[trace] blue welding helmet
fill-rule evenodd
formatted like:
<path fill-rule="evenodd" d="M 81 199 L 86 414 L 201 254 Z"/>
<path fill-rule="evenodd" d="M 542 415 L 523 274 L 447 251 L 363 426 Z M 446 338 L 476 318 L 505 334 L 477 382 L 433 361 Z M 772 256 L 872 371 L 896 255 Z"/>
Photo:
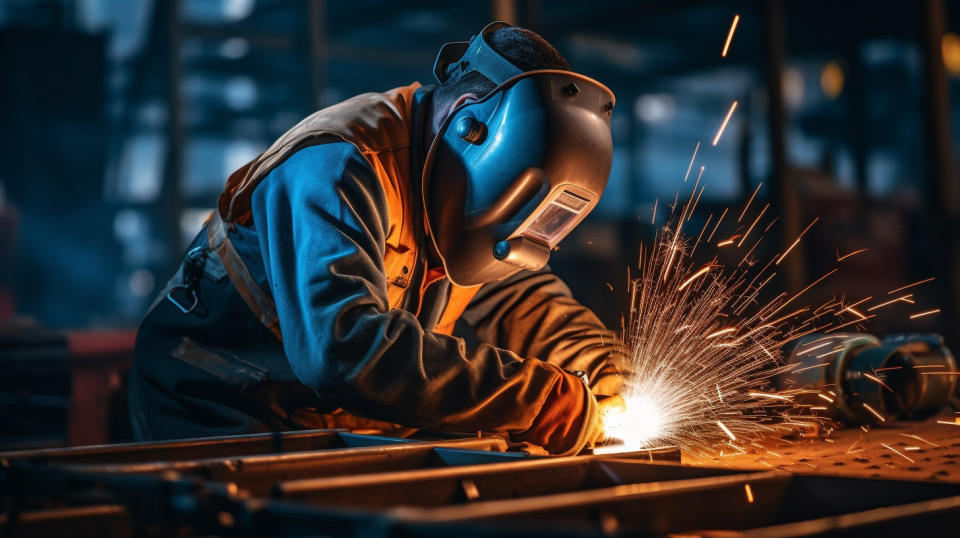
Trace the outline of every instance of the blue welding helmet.
<path fill-rule="evenodd" d="M 434 69 L 439 81 L 475 70 L 498 86 L 480 100 L 456 108 L 442 125 L 427 154 L 424 167 L 422 192 L 429 233 L 451 282 L 461 286 L 474 286 L 501 279 L 523 269 L 538 270 L 546 264 L 552 250 L 596 205 L 606 185 L 612 162 L 610 119 L 615 99 L 613 93 L 604 85 L 584 75 L 562 70 L 539 70 L 522 72 L 488 45 L 485 36 L 507 24 L 494 22 L 467 43 L 449 43 L 442 48 Z"/>

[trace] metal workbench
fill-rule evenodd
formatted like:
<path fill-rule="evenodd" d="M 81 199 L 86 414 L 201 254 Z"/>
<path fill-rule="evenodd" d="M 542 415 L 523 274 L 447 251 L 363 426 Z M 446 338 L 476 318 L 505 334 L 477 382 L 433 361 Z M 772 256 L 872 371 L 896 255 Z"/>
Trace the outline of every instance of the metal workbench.
<path fill-rule="evenodd" d="M 670 447 L 626 454 L 541 458 L 506 451 L 509 444 L 498 436 L 411 440 L 327 430 L 0 453 L 3 536 L 265 535 L 384 536 L 561 536 L 697 534 L 710 535 L 732 531 L 756 536 L 855 535 L 894 535 L 921 528 L 927 535 L 949 534 L 960 520 L 960 484 L 795 474 L 777 469 L 762 471 L 680 464 L 680 452 Z"/>

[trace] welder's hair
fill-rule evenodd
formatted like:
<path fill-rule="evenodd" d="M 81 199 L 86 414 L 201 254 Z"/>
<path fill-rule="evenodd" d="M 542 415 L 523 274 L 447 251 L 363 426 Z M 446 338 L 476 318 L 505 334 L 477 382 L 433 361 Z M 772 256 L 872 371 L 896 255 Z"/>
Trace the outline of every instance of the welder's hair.
<path fill-rule="evenodd" d="M 522 71 L 545 69 L 571 70 L 570 65 L 562 55 L 540 35 L 528 29 L 516 27 L 498 29 L 488 36 L 487 41 L 491 47 Z M 437 87 L 435 97 L 438 102 L 449 102 L 466 93 L 475 93 L 481 98 L 496 87 L 491 81 L 477 72 L 469 72 L 461 77 L 452 77 Z"/>

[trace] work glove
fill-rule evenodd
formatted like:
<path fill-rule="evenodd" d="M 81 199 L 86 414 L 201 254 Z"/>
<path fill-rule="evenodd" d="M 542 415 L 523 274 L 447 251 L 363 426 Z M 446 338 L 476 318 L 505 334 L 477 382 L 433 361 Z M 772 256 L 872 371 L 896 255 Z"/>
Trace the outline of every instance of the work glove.
<path fill-rule="evenodd" d="M 563 370 L 563 375 L 559 377 L 529 429 L 525 431 L 511 435 L 511 439 L 522 444 L 541 446 L 547 453 L 563 456 L 574 455 L 586 448 L 590 448 L 601 443 L 606 437 L 603 424 L 603 417 L 612 410 L 626 408 L 622 396 L 595 396 L 582 378 Z"/>

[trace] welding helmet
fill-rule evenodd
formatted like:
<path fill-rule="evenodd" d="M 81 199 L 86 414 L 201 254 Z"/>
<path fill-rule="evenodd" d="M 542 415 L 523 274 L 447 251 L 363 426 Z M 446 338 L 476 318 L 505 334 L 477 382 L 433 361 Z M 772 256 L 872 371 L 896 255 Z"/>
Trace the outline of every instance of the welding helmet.
<path fill-rule="evenodd" d="M 440 51 L 433 71 L 440 82 L 476 71 L 497 85 L 482 99 L 459 106 L 445 119 L 426 156 L 422 181 L 423 200 L 430 236 L 451 281 L 460 286 L 474 286 L 504 278 L 522 269 L 537 270 L 545 265 L 553 248 L 595 207 L 606 185 L 612 162 L 610 120 L 615 98 L 606 86 L 584 75 L 562 70 L 521 71 L 489 46 L 486 38 L 491 32 L 510 25 L 493 22 L 469 42 L 446 44 Z"/>

